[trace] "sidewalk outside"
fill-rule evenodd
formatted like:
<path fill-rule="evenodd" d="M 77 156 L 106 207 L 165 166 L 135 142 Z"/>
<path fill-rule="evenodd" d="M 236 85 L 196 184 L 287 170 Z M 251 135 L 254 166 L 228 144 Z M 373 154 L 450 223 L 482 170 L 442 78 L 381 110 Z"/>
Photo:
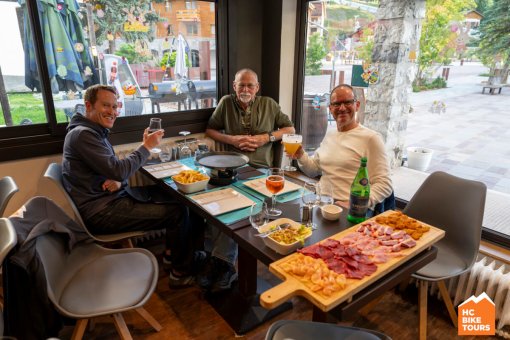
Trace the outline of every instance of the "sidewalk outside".
<path fill-rule="evenodd" d="M 463 67 L 456 63 L 450 66 L 447 88 L 410 94 L 410 100 L 413 110 L 409 117 L 405 147 L 416 146 L 434 149 L 432 161 L 427 173 L 441 170 L 460 177 L 484 182 L 489 189 L 510 194 L 510 87 L 503 88 L 501 94 L 482 94 L 481 82 L 489 78 L 479 76 L 490 71 L 478 62 L 464 62 Z M 318 94 L 329 93 L 330 75 L 307 76 L 305 82 L 305 92 Z M 446 105 L 445 113 L 439 114 L 428 111 L 435 101 L 443 101 Z M 351 65 L 336 65 L 335 70 L 345 70 L 345 82 L 350 83 L 350 75 Z M 329 124 L 327 128 L 336 128 L 334 124 Z M 442 67 L 437 71 L 441 75 Z"/>

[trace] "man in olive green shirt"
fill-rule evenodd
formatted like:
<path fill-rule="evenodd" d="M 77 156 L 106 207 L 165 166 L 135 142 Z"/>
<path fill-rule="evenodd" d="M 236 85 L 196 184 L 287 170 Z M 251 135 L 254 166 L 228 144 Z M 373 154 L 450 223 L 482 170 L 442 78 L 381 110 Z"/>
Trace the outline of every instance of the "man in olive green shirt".
<path fill-rule="evenodd" d="M 233 84 L 235 94 L 223 96 L 208 123 L 206 134 L 213 139 L 228 145 L 230 150 L 242 153 L 249 157 L 251 165 L 257 167 L 273 167 L 273 143 L 281 141 L 283 134 L 293 134 L 295 130 L 289 118 L 281 111 L 280 107 L 272 98 L 256 96 L 260 88 L 257 75 L 252 69 L 243 69 L 237 72 Z M 209 289 L 213 292 L 219 292 L 231 288 L 232 284 L 237 278 L 235 267 L 238 251 L 237 244 L 229 237 L 214 227 L 208 226 L 211 243 L 211 258 L 205 269 L 197 278 L 198 284 L 205 289 Z"/>
<path fill-rule="evenodd" d="M 257 75 L 253 70 L 243 69 L 237 72 L 233 84 L 235 94 L 223 96 L 208 123 L 206 134 L 215 140 L 228 145 L 230 150 L 242 153 L 249 157 L 250 165 L 258 167 L 273 167 L 273 142 L 280 141 L 284 134 L 290 134 L 295 132 L 292 122 L 281 110 L 279 105 L 272 99 L 268 97 L 256 96 L 260 88 Z"/>

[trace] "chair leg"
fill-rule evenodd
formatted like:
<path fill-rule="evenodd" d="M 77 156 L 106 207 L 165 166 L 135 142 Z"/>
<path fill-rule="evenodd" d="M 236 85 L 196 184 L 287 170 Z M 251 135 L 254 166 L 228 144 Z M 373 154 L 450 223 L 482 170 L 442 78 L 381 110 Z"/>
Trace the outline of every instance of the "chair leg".
<path fill-rule="evenodd" d="M 95 328 L 96 322 L 97 321 L 93 318 L 91 318 L 90 320 L 89 318 L 88 326 L 88 330 L 89 332 L 93 332 Z"/>
<path fill-rule="evenodd" d="M 72 334 L 71 340 L 80 340 L 82 339 L 88 323 L 89 319 L 78 319 Z"/>
<path fill-rule="evenodd" d="M 135 311 L 144 319 L 158 332 L 162 329 L 162 327 L 156 319 L 142 307 L 138 308 L 136 308 Z"/>
<path fill-rule="evenodd" d="M 112 315 L 114 319 L 114 323 L 118 333 L 123 340 L 132 340 L 132 338 L 128 328 L 123 317 L 121 313 L 116 313 Z"/>
<path fill-rule="evenodd" d="M 453 324 L 457 329 L 458 326 L 458 321 L 457 314 L 455 310 L 452 302 L 446 287 L 445 283 L 443 280 L 439 281 L 438 280 L 438 285 L 441 295 L 446 306 Z"/>
<path fill-rule="evenodd" d="M 426 340 L 427 336 L 427 303 L 428 285 L 428 281 L 419 280 L 419 340 Z"/>

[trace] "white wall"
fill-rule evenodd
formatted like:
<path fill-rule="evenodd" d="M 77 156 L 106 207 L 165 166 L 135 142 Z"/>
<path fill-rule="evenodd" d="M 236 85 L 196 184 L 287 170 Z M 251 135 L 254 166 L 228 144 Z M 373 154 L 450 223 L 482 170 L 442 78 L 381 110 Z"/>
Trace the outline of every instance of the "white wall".
<path fill-rule="evenodd" d="M 280 86 L 279 97 L 279 103 L 283 112 L 287 114 L 292 118 L 294 114 L 292 111 L 292 100 L 295 76 L 294 73 L 295 49 L 296 21 L 297 0 L 284 0 L 282 6 L 282 21 L 281 44 Z"/>

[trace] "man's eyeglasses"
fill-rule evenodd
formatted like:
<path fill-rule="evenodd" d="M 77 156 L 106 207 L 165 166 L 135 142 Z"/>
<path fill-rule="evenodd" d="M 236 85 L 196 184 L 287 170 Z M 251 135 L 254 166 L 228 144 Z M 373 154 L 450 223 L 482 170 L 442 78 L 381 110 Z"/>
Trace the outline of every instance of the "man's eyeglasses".
<path fill-rule="evenodd" d="M 257 86 L 257 84 L 248 83 L 250 84 L 248 84 L 236 83 L 236 87 L 238 87 L 240 89 L 247 88 L 251 90 L 255 89 Z"/>
<path fill-rule="evenodd" d="M 352 105 L 356 102 L 356 99 L 353 99 L 344 101 L 331 102 L 330 105 L 331 107 L 336 108 L 340 108 L 343 104 L 345 108 L 346 107 Z"/>

